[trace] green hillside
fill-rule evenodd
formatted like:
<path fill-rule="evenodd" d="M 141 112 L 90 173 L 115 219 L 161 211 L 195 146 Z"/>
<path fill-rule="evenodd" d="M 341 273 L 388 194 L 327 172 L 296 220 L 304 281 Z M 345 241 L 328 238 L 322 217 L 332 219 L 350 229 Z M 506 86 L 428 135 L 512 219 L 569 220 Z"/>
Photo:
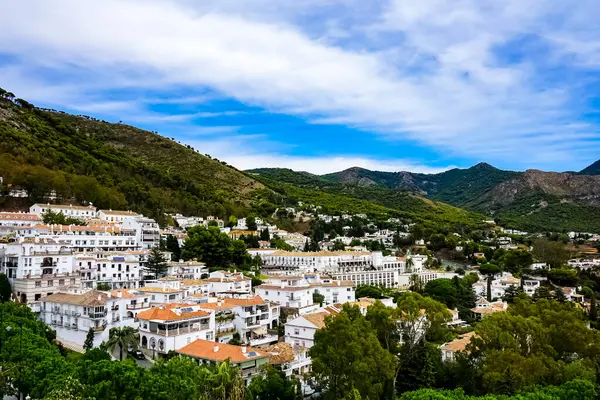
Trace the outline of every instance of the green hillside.
<path fill-rule="evenodd" d="M 472 228 L 482 226 L 482 221 L 486 218 L 481 214 L 471 212 L 439 202 L 431 200 L 407 191 L 402 191 L 370 186 L 347 185 L 331 182 L 321 177 L 303 172 L 295 172 L 289 169 L 267 168 L 246 171 L 272 188 L 279 187 L 281 191 L 288 196 L 311 202 L 315 204 L 325 204 L 330 210 L 372 214 L 385 212 L 390 216 L 394 216 L 415 222 L 420 222 L 426 225 L 437 226 L 444 225 L 453 229 L 460 229 L 460 226 Z"/>
<path fill-rule="evenodd" d="M 28 204 L 46 200 L 49 193 L 55 191 L 59 202 L 78 204 L 92 203 L 100 208 L 131 209 L 164 221 L 164 213 L 178 212 L 189 215 L 243 216 L 252 213 L 266 217 L 271 216 L 277 207 L 297 204 L 297 201 L 318 205 L 331 212 L 365 213 L 380 219 L 396 216 L 437 226 L 475 226 L 481 223 L 482 216 L 408 193 L 376 188 L 369 190 L 332 184 L 313 175 L 286 171 L 291 177 L 276 180 L 250 175 L 161 135 L 118 123 L 110 123 L 92 118 L 36 108 L 24 100 L 14 99 L 0 92 L 0 169 L 4 184 L 0 189 L 0 207 L 10 207 L 8 184 L 25 189 L 29 193 Z M 326 192 L 318 185 L 311 185 L 316 180 L 330 186 Z"/>
<path fill-rule="evenodd" d="M 222 216 L 232 213 L 238 215 L 244 214 L 262 196 L 267 194 L 263 185 L 234 168 L 157 134 L 121 124 L 109 123 L 86 117 L 78 117 L 59 112 L 38 109 L 19 99 L 13 103 L 6 95 L 0 99 L 0 169 L 5 185 L 2 190 L 6 195 L 8 182 L 29 191 L 29 202 L 42 201 L 50 191 L 55 190 L 59 201 L 80 203 L 91 202 L 100 208 L 132 209 L 160 219 L 164 212 L 178 212 L 201 215 L 212 214 Z M 0 197 L 0 201 L 6 201 L 7 197 Z"/>

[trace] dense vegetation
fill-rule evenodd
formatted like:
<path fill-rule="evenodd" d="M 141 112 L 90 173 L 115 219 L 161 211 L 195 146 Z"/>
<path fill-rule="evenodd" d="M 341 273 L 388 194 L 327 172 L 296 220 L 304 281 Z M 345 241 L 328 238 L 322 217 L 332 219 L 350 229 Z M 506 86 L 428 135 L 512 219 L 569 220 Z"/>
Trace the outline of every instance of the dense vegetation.
<path fill-rule="evenodd" d="M 344 211 L 353 214 L 363 213 L 373 217 L 397 217 L 409 222 L 419 222 L 428 226 L 455 226 L 460 225 L 471 228 L 480 227 L 485 216 L 471 212 L 439 202 L 432 201 L 423 197 L 407 192 L 375 187 L 338 184 L 325 181 L 321 178 L 305 173 L 296 173 L 290 170 L 281 169 L 259 169 L 250 171 L 261 182 L 288 197 L 323 206 L 322 213 L 339 213 Z"/>
<path fill-rule="evenodd" d="M 2 195 L 8 194 L 7 184 L 23 188 L 29 192 L 29 202 L 42 201 L 54 190 L 59 201 L 81 203 L 90 202 L 101 208 L 131 209 L 159 219 L 163 219 L 163 212 L 180 212 L 186 214 L 224 216 L 230 214 L 245 215 L 252 204 L 260 204 L 262 197 L 270 193 L 261 190 L 263 185 L 222 162 L 200 154 L 189 146 L 183 146 L 154 132 L 149 132 L 119 123 L 115 124 L 90 118 L 39 109 L 19 99 L 14 100 L 5 93 L 0 99 L 0 169 L 5 184 L 0 189 Z M 0 202 L 6 201 L 6 197 L 0 195 Z"/>
<path fill-rule="evenodd" d="M 523 173 L 499 170 L 483 162 L 467 169 L 454 169 L 438 174 L 421 174 L 406 172 L 382 172 L 356 168 L 321 176 L 284 169 L 257 169 L 249 171 L 267 178 L 308 188 L 317 188 L 324 191 L 367 200 L 391 208 L 409 212 L 428 207 L 422 203 L 422 196 L 486 215 L 491 215 L 503 226 L 534 232 L 547 231 L 571 231 L 596 232 L 600 224 L 600 213 L 597 204 L 597 182 L 594 177 L 585 177 L 574 174 L 559 174 L 530 171 Z M 580 174 L 593 175 L 599 163 L 594 163 Z M 464 212 L 467 216 L 464 210 L 445 208 L 452 213 Z"/>
<path fill-rule="evenodd" d="M 393 399 L 396 394 L 402 399 L 471 399 L 481 395 L 485 399 L 522 399 L 593 399 L 597 395 L 596 382 L 600 357 L 600 332 L 589 328 L 585 314 L 572 303 L 540 299 L 533 301 L 525 296 L 517 298 L 508 311 L 492 314 L 474 326 L 474 335 L 464 351 L 455 356 L 455 360 L 443 362 L 437 345 L 462 332 L 453 332 L 443 326 L 448 317 L 445 306 L 432 299 L 413 293 L 397 294 L 398 309 L 385 308 L 380 302 L 368 309 L 366 316 L 362 316 L 356 307 L 346 307 L 340 315 L 326 320 L 326 326 L 315 334 L 315 345 L 311 349 L 314 383 L 321 388 L 325 399 L 355 398 L 368 398 Z M 423 311 L 428 320 L 423 320 Z"/>

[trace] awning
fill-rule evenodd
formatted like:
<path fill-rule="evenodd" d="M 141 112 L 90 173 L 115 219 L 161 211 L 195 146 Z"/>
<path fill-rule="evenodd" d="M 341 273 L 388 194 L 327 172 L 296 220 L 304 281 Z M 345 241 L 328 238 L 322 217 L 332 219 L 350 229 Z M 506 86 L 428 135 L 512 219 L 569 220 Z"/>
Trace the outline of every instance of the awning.
<path fill-rule="evenodd" d="M 266 328 L 264 327 L 261 327 L 257 328 L 251 329 L 252 332 L 257 335 L 266 335 L 268 333 Z"/>

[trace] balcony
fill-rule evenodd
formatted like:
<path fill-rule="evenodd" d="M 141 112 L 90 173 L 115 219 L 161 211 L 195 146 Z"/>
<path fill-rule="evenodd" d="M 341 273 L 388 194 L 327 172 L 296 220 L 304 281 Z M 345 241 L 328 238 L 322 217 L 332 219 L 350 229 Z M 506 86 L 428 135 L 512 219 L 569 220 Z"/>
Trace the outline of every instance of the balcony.
<path fill-rule="evenodd" d="M 194 328 L 190 327 L 181 328 L 177 329 L 175 328 L 164 330 L 166 329 L 158 329 L 155 331 L 151 331 L 151 333 L 155 333 L 160 335 L 171 336 L 175 336 L 194 332 L 198 332 L 204 330 L 208 330 L 210 325 L 206 324 L 202 324 L 198 327 Z"/>
<path fill-rule="evenodd" d="M 217 330 L 216 335 L 216 337 L 219 337 L 228 335 L 232 334 L 236 332 L 236 329 L 234 328 L 229 328 L 231 329 L 227 329 Z"/>
<path fill-rule="evenodd" d="M 97 326 L 92 328 L 94 332 L 101 332 L 105 330 L 106 329 L 106 325 L 99 325 L 101 326 Z"/>
<path fill-rule="evenodd" d="M 91 319 L 100 319 L 104 318 L 107 314 L 106 311 L 104 312 L 99 312 L 89 313 L 88 316 Z"/>
<path fill-rule="evenodd" d="M 264 336 L 253 338 L 251 338 L 249 342 L 250 346 L 256 346 L 265 345 L 277 342 L 279 338 L 278 337 L 277 335 L 264 335 Z"/>
<path fill-rule="evenodd" d="M 127 310 L 137 310 L 150 307 L 149 303 L 139 303 L 137 304 L 127 304 L 126 307 Z"/>

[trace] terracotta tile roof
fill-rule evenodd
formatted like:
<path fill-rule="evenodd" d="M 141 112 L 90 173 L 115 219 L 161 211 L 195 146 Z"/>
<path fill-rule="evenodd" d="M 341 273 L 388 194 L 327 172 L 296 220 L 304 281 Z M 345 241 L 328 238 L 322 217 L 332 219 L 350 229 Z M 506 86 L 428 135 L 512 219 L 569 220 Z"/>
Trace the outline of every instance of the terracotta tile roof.
<path fill-rule="evenodd" d="M 216 361 L 224 361 L 228 359 L 234 363 L 240 363 L 252 360 L 268 357 L 268 354 L 262 350 L 250 347 L 246 347 L 246 353 L 242 352 L 242 346 L 238 346 L 199 339 L 198 339 L 193 342 L 176 351 L 180 354 L 202 359 Z"/>
<path fill-rule="evenodd" d="M 315 313 L 305 314 L 300 317 L 302 317 L 319 329 L 324 327 L 325 325 L 325 320 L 329 315 L 333 315 L 328 312 L 317 312 Z"/>
<path fill-rule="evenodd" d="M 182 285 L 187 286 L 198 285 L 202 285 L 207 284 L 207 281 L 205 280 L 182 280 L 181 283 Z"/>
<path fill-rule="evenodd" d="M 487 315 L 492 314 L 496 312 L 505 312 L 506 310 L 505 305 L 501 302 L 497 302 L 495 303 L 491 303 L 486 307 L 476 307 L 471 309 L 472 312 L 480 314 L 485 314 Z"/>
<path fill-rule="evenodd" d="M 22 213 L 18 213 L 0 212 L 0 220 L 18 220 L 37 221 L 41 221 L 41 218 L 36 214 Z"/>
<path fill-rule="evenodd" d="M 91 290 L 83 294 L 60 293 L 56 293 L 45 297 L 41 299 L 41 301 L 70 304 L 74 305 L 89 306 L 101 306 L 105 305 L 109 298 L 107 294 L 99 291 Z"/>
<path fill-rule="evenodd" d="M 289 343 L 283 342 L 279 342 L 266 347 L 265 346 L 262 350 L 269 354 L 269 364 L 276 365 L 282 364 L 293 361 L 297 353 L 301 352 L 306 350 L 306 348 L 299 346 L 295 348 Z"/>
<path fill-rule="evenodd" d="M 167 304 L 169 305 L 151 307 L 151 309 L 140 312 L 136 315 L 138 319 L 147 320 L 153 320 L 170 321 L 193 318 L 200 317 L 208 317 L 211 313 L 200 309 L 197 305 L 187 304 Z M 187 312 L 182 311 L 185 309 L 191 309 Z"/>
<path fill-rule="evenodd" d="M 204 303 L 198 304 L 199 307 L 203 309 L 210 310 L 216 310 L 231 309 L 235 306 L 234 305 L 226 302 L 224 301 L 220 301 L 222 302 L 214 302 Z"/>
<path fill-rule="evenodd" d="M 121 289 L 117 290 L 111 290 L 111 296 L 115 298 L 119 298 L 119 293 L 121 294 L 120 298 L 136 298 L 140 296 L 141 295 L 135 295 L 128 290 L 126 289 Z"/>
<path fill-rule="evenodd" d="M 263 305 L 267 303 L 259 296 L 254 296 L 246 299 L 242 298 L 225 298 L 224 301 L 229 304 L 237 306 Z"/>
<path fill-rule="evenodd" d="M 471 339 L 475 334 L 475 332 L 469 332 L 454 340 L 450 342 L 443 344 L 439 349 L 454 352 L 464 351 L 467 345 L 470 343 Z"/>

